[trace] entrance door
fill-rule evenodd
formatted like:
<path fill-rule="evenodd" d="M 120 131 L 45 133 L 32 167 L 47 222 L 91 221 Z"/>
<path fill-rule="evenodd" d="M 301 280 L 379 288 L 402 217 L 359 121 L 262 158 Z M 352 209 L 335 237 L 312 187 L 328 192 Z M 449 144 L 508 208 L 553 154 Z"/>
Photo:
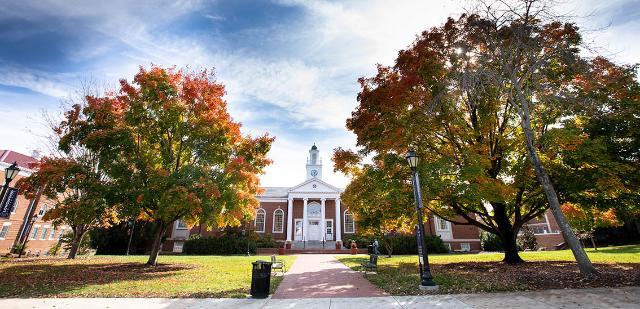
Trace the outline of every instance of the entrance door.
<path fill-rule="evenodd" d="M 295 219 L 295 223 L 294 240 L 303 240 L 303 220 L 301 219 Z"/>
<path fill-rule="evenodd" d="M 311 220 L 309 221 L 308 230 L 308 235 L 309 240 L 321 240 L 321 230 L 320 221 L 318 220 Z"/>
<path fill-rule="evenodd" d="M 326 231 L 325 233 L 327 242 L 328 241 L 332 241 L 333 239 L 333 221 L 332 219 L 327 219 L 325 222 L 325 226 Z"/>

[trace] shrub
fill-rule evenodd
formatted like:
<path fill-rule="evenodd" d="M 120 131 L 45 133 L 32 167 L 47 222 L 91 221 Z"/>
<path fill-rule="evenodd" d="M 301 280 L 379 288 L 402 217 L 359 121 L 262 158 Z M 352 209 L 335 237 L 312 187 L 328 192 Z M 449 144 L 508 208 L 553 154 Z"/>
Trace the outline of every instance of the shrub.
<path fill-rule="evenodd" d="M 521 229 L 521 233 L 519 234 L 517 239 L 517 243 L 519 247 L 525 250 L 537 250 L 538 246 L 536 237 L 532 230 L 528 225 L 524 225 Z"/>
<path fill-rule="evenodd" d="M 483 251 L 503 251 L 503 246 L 499 237 L 495 234 L 486 231 L 482 231 L 480 235 L 481 242 L 481 246 Z"/>
<path fill-rule="evenodd" d="M 187 254 L 202 255 L 233 255 L 246 254 L 248 246 L 250 253 L 255 254 L 257 248 L 276 248 L 280 245 L 274 239 L 272 235 L 260 235 L 255 233 L 251 233 L 247 236 L 235 233 L 226 233 L 226 234 L 214 237 L 203 237 L 199 235 L 194 235 L 185 242 L 183 249 L 183 253 Z"/>
<path fill-rule="evenodd" d="M 400 255 L 407 254 L 417 254 L 417 244 L 415 235 L 397 234 L 395 235 L 389 235 L 384 237 L 384 241 L 389 243 L 392 250 L 392 254 Z M 379 249 L 381 254 L 388 254 L 387 248 L 383 244 L 383 239 L 380 237 L 374 237 L 358 236 L 354 235 L 343 238 L 343 245 L 346 249 L 350 245 L 351 240 L 355 240 L 358 248 L 367 248 L 367 246 L 372 244 L 374 239 L 378 238 L 380 245 Z M 439 236 L 425 235 L 425 242 L 428 253 L 447 253 L 448 250 L 441 238 Z"/>

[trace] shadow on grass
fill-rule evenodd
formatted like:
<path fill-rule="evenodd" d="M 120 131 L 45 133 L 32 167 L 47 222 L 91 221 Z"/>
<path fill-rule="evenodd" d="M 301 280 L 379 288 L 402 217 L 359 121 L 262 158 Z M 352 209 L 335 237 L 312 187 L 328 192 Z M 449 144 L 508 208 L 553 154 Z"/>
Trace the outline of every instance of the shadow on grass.
<path fill-rule="evenodd" d="M 178 265 L 160 264 L 152 268 L 141 263 L 98 263 L 94 264 L 78 262 L 59 264 L 48 263 L 10 264 L 0 265 L 0 297 L 48 297 L 55 296 L 90 285 L 100 285 L 123 281 L 142 280 L 157 280 L 175 275 L 180 270 L 194 268 L 187 265 Z"/>

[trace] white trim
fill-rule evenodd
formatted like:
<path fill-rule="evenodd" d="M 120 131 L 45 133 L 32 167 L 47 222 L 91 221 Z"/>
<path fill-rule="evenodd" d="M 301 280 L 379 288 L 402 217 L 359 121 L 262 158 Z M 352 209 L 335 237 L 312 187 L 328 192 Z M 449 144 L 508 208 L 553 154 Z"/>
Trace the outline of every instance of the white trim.
<path fill-rule="evenodd" d="M 31 240 L 36 240 L 39 238 L 37 238 L 40 232 L 41 232 L 40 229 L 41 225 L 37 224 L 39 225 L 33 225 L 31 228 L 30 234 L 28 239 Z M 36 229 L 35 231 L 33 230 Z"/>
<path fill-rule="evenodd" d="M 10 222 L 4 222 L 2 225 L 1 229 L 0 227 L 0 234 L 6 225 L 7 228 L 5 234 L 5 235 L 0 237 L 0 240 L 4 240 L 8 234 L 10 229 L 10 226 L 13 224 Z"/>
<path fill-rule="evenodd" d="M 261 208 L 257 210 L 255 219 L 254 220 L 254 226 L 256 227 L 255 232 L 258 233 L 264 233 L 266 228 L 266 211 L 262 208 Z M 263 216 L 262 229 L 258 229 L 257 223 L 257 219 L 260 214 L 264 215 Z"/>
<path fill-rule="evenodd" d="M 343 218 L 344 234 L 355 234 L 356 232 L 355 219 L 354 221 L 353 213 L 351 213 L 347 208 L 343 213 Z M 351 216 L 352 226 L 352 231 L 350 232 L 347 231 L 346 218 L 347 212 Z"/>
<path fill-rule="evenodd" d="M 285 218 L 285 214 L 283 210 L 281 208 L 277 208 L 279 209 L 274 210 L 273 215 L 272 233 L 284 233 Z M 281 228 L 280 232 L 275 229 L 276 225 L 276 213 L 278 212 L 282 213 Z"/>
<path fill-rule="evenodd" d="M 326 186 L 330 189 L 335 190 L 332 192 L 330 191 L 325 193 L 340 193 L 341 189 L 338 188 L 330 184 L 329 184 L 318 178 L 311 178 L 289 189 L 288 192 L 292 193 L 297 189 L 303 187 L 303 186 L 312 182 L 318 182 Z M 294 192 L 297 193 L 314 193 L 312 194 L 319 193 L 323 193 L 321 192 Z"/>
<path fill-rule="evenodd" d="M 273 202 L 286 202 L 289 200 L 286 198 L 279 198 L 267 197 L 263 197 L 257 196 L 258 200 L 261 202 L 266 202 L 264 203 Z"/>
<path fill-rule="evenodd" d="M 177 221 L 176 219 L 176 230 L 189 230 L 189 228 L 186 222 L 182 219 L 178 219 Z M 184 227 L 180 227 L 181 223 L 185 226 Z"/>
<path fill-rule="evenodd" d="M 478 239 L 445 239 L 447 240 L 443 240 L 443 242 L 475 242 L 479 242 L 482 240 Z"/>
<path fill-rule="evenodd" d="M 46 226 L 43 226 L 41 231 L 40 232 L 40 240 L 45 240 L 47 239 L 50 232 L 50 226 L 48 225 L 44 225 Z M 46 229 L 46 234 L 45 232 Z"/>

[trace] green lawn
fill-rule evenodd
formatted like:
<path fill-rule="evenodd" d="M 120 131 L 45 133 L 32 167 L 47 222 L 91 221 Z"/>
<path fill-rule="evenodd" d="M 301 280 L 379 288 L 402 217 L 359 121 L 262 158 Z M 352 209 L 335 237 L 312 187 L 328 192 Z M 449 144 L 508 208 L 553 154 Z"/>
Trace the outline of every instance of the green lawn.
<path fill-rule="evenodd" d="M 215 297 L 243 298 L 249 294 L 251 279 L 251 262 L 261 259 L 270 260 L 265 256 L 163 256 L 159 257 L 159 266 L 147 268 L 144 264 L 149 256 L 97 256 L 88 258 L 80 258 L 75 260 L 0 261 L 0 297 Z M 288 269 L 293 263 L 296 256 L 279 256 L 278 259 L 284 259 Z M 271 292 L 275 290 L 283 277 L 272 277 Z"/>
<path fill-rule="evenodd" d="M 601 248 L 597 251 L 587 249 L 588 254 L 599 270 L 600 275 L 591 280 L 582 280 L 570 250 L 531 252 L 522 252 L 521 257 L 528 262 L 520 265 L 506 265 L 500 262 L 503 257 L 503 253 L 457 254 L 444 254 L 430 255 L 429 258 L 435 280 L 440 287 L 439 293 L 458 293 L 533 290 L 553 288 L 640 285 L 640 245 Z M 394 295 L 408 295 L 423 294 L 416 288 L 419 282 L 417 256 L 395 256 L 391 258 L 380 257 L 378 262 L 379 270 L 377 274 L 365 274 L 366 278 L 387 292 Z M 339 260 L 353 269 L 360 269 L 360 264 L 368 259 L 368 255 L 358 256 L 337 256 Z"/>

